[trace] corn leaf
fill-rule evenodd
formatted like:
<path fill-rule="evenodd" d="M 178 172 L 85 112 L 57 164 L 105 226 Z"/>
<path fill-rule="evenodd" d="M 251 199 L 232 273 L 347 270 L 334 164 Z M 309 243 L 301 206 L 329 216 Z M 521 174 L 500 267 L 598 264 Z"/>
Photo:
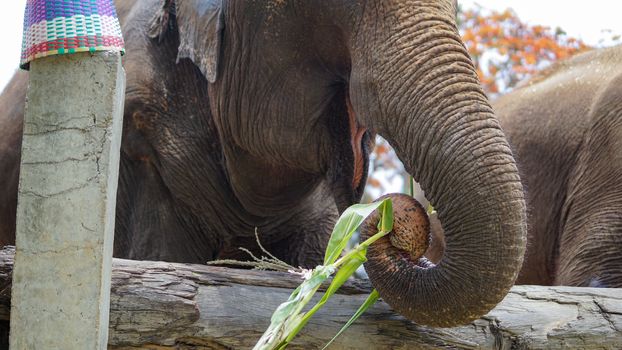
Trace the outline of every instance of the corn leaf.
<path fill-rule="evenodd" d="M 393 215 L 392 200 L 384 200 L 382 207 L 378 208 L 381 210 L 381 217 L 380 221 L 378 225 L 378 230 L 381 232 L 390 232 L 393 227 L 393 223 L 394 219 Z"/>
<path fill-rule="evenodd" d="M 368 204 L 357 204 L 352 206 L 345 210 L 336 223 L 327 246 L 324 262 L 324 265 L 329 265 L 335 262 L 347 244 L 352 235 L 365 219 L 375 210 L 385 203 L 388 199 L 385 200 Z"/>
<path fill-rule="evenodd" d="M 336 269 L 332 266 L 318 266 L 313 272 L 310 278 L 302 283 L 290 296 L 287 301 L 279 305 L 271 318 L 271 323 L 267 330 L 255 346 L 254 349 L 265 349 L 280 348 L 287 345 L 288 341 L 280 339 L 284 336 L 288 335 L 302 320 L 300 313 L 304 307 L 312 297 L 315 292 L 325 280 L 333 274 Z"/>
<path fill-rule="evenodd" d="M 431 203 L 429 203 L 426 209 L 426 211 L 428 215 L 432 215 L 436 212 L 434 208 Z"/>
<path fill-rule="evenodd" d="M 375 288 L 372 292 L 361 306 L 351 318 L 340 330 L 326 345 L 322 350 L 324 350 L 338 337 L 354 322 L 368 309 L 375 304 L 375 303 L 379 298 L 379 293 Z"/>
<path fill-rule="evenodd" d="M 285 349 L 290 342 L 307 323 L 310 319 L 366 260 L 367 249 L 369 245 L 390 232 L 393 226 L 393 215 L 391 199 L 387 199 L 371 204 L 351 206 L 343 213 L 336 224 L 327 247 L 324 263 L 310 271 L 311 275 L 291 294 L 287 301 L 281 304 L 274 313 L 271 319 L 271 324 L 255 346 L 254 350 Z M 380 218 L 378 225 L 379 232 L 366 240 L 343 257 L 339 258 L 348 241 L 359 226 L 374 210 L 379 210 Z M 307 305 L 322 283 L 334 273 L 338 267 L 337 273 L 320 301 L 307 312 L 302 312 L 303 308 Z M 330 344 L 338 336 L 378 299 L 378 294 L 375 289 L 365 302 L 350 320 L 329 343 Z"/>
<path fill-rule="evenodd" d="M 287 333 L 289 334 L 285 341 L 289 342 L 294 338 L 310 319 L 328 300 L 349 278 L 366 260 L 366 248 L 364 251 L 360 251 L 355 255 L 345 264 L 340 268 L 326 291 L 320 301 L 303 316 L 300 322 L 294 330 Z"/>

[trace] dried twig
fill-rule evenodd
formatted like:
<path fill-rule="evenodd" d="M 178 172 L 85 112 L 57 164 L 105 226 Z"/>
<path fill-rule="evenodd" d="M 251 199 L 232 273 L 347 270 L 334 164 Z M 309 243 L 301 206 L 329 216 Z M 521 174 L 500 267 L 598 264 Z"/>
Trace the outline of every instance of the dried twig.
<path fill-rule="evenodd" d="M 207 265 L 230 265 L 248 267 L 252 267 L 256 270 L 270 270 L 287 272 L 292 271 L 298 272 L 302 268 L 296 268 L 275 257 L 262 245 L 259 239 L 257 228 L 255 228 L 255 235 L 257 244 L 261 251 L 267 255 L 260 258 L 256 256 L 248 249 L 241 247 L 238 248 L 251 256 L 252 261 L 242 261 L 231 259 L 224 259 L 207 262 Z"/>

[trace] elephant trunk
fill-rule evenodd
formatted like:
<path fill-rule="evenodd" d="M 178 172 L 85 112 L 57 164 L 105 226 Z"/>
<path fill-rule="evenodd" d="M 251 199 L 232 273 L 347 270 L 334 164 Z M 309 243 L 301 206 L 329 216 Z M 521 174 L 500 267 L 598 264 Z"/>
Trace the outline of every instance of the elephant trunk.
<path fill-rule="evenodd" d="M 387 243 L 373 244 L 369 250 L 366 268 L 372 282 L 386 302 L 398 312 L 419 324 L 446 327 L 467 323 L 486 313 L 501 301 L 513 284 L 521 266 L 526 242 L 525 209 L 522 187 L 510 148 L 480 85 L 473 65 L 452 22 L 446 18 L 417 13 L 407 19 L 414 24 L 400 25 L 399 13 L 393 13 L 397 32 L 378 43 L 379 47 L 370 52 L 363 43 L 353 50 L 353 68 L 350 84 L 353 106 L 362 123 L 372 128 L 388 140 L 409 172 L 419 182 L 437 211 L 446 235 L 446 250 L 438 266 L 414 260 L 396 249 L 385 249 Z"/>

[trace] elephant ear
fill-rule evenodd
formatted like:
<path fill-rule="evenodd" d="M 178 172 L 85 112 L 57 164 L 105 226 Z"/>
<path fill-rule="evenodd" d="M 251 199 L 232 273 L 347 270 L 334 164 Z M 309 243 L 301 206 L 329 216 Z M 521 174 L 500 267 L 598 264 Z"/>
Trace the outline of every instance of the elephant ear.
<path fill-rule="evenodd" d="M 224 25 L 223 0 L 167 0 L 152 22 L 149 33 L 150 37 L 155 38 L 161 41 L 172 28 L 177 27 L 179 34 L 179 42 L 177 62 L 183 58 L 190 58 L 199 68 L 210 83 L 214 83 L 217 79 L 218 65 Z"/>

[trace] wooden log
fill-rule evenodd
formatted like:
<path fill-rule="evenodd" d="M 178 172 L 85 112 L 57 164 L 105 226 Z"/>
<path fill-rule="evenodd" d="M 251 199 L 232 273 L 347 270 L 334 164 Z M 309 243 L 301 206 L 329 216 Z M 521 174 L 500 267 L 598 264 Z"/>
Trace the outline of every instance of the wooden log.
<path fill-rule="evenodd" d="M 113 268 L 110 313 L 109 349 L 250 349 L 268 325 L 270 316 L 278 304 L 286 299 L 299 282 L 298 277 L 285 273 L 233 269 L 198 265 L 113 259 Z M 394 313 L 386 303 L 379 302 L 337 340 L 331 349 L 436 349 L 441 348 L 464 349 L 622 349 L 622 289 L 515 286 L 502 303 L 487 315 L 466 326 L 444 329 L 419 326 Z M 349 318 L 363 301 L 371 288 L 365 280 L 348 283 L 311 321 L 289 349 L 320 349 Z M 0 320 L 9 317 L 10 281 L 14 249 L 7 247 L 0 252 Z"/>

